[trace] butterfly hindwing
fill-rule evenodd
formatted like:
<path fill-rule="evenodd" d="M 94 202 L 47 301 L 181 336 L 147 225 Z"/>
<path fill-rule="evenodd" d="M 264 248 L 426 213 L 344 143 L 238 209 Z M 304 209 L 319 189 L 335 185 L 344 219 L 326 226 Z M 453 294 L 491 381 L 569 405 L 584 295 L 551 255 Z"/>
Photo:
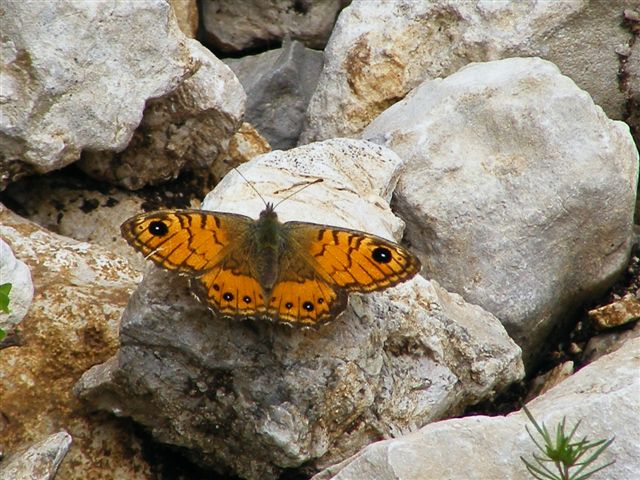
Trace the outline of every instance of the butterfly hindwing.
<path fill-rule="evenodd" d="M 192 289 L 199 299 L 205 303 L 222 316 L 245 318 L 260 318 L 266 316 L 267 310 L 262 287 L 253 275 L 249 271 L 243 272 L 224 266 L 216 267 L 192 280 Z"/>

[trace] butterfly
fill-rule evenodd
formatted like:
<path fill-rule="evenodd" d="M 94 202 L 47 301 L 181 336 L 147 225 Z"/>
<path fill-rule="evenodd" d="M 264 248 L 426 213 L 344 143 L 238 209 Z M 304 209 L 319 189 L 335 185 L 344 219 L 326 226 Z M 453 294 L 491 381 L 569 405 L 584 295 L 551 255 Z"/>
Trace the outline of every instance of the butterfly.
<path fill-rule="evenodd" d="M 191 281 L 191 289 L 196 296 L 219 316 L 239 319 L 262 318 L 302 327 L 310 327 L 330 322 L 346 309 L 349 292 L 370 292 L 384 289 L 410 279 L 420 271 L 421 265 L 417 257 L 402 246 L 377 236 L 355 230 L 311 223 L 292 221 L 281 224 L 272 204 L 268 203 L 257 219 L 238 214 L 200 210 L 170 210 L 139 214 L 125 221 L 121 227 L 122 234 L 129 244 L 161 267 L 187 275 Z"/>

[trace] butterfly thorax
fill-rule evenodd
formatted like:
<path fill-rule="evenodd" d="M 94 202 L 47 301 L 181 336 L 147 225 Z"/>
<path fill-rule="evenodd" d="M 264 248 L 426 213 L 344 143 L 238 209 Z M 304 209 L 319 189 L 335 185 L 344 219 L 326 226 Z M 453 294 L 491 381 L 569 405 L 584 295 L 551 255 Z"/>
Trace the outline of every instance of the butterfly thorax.
<path fill-rule="evenodd" d="M 260 214 L 255 226 L 255 248 L 257 252 L 257 263 L 258 275 L 260 283 L 266 291 L 270 292 L 278 277 L 279 269 L 279 260 L 285 246 L 285 242 L 282 225 L 279 221 L 275 212 L 272 204 L 268 203 L 266 207 Z"/>

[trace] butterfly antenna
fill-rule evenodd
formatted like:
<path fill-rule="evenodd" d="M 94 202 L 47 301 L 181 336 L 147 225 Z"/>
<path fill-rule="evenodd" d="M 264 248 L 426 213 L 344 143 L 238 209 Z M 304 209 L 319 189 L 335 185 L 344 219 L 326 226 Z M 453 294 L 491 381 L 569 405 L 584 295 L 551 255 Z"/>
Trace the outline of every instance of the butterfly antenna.
<path fill-rule="evenodd" d="M 322 178 L 318 178 L 313 181 L 309 181 L 305 183 L 302 187 L 294 191 L 290 194 L 275 204 L 274 209 L 279 205 L 293 196 L 297 194 L 308 187 L 315 184 L 322 182 L 323 180 Z"/>
<path fill-rule="evenodd" d="M 232 167 L 245 181 L 256 193 L 266 206 L 268 205 L 265 199 L 264 198 L 251 182 L 241 173 L 239 169 L 234 166 Z"/>

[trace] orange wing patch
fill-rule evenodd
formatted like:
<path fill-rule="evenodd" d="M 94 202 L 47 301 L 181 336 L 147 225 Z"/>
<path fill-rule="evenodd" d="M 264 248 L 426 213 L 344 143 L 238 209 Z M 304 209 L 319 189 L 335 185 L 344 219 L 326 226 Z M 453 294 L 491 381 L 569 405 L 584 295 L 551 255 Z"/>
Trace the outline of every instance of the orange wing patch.
<path fill-rule="evenodd" d="M 183 210 L 179 211 L 161 211 L 138 215 L 126 221 L 121 227 L 122 235 L 132 246 L 156 263 L 167 269 L 191 273 L 199 272 L 212 268 L 221 261 L 221 253 L 233 239 L 238 230 L 238 226 L 253 220 L 248 217 L 227 214 L 223 217 L 196 210 Z"/>
<path fill-rule="evenodd" d="M 335 288 L 318 278 L 311 278 L 298 280 L 282 280 L 275 285 L 267 309 L 267 315 L 276 321 L 290 323 L 297 326 L 313 326 L 331 321 L 347 307 L 347 294 L 343 291 Z"/>
<path fill-rule="evenodd" d="M 293 222 L 289 222 L 292 234 L 308 252 L 309 261 L 326 282 L 337 286 L 351 292 L 369 292 L 393 286 L 412 277 L 419 272 L 421 265 L 417 257 L 403 247 L 380 237 L 352 230 Z"/>
<path fill-rule="evenodd" d="M 250 276 L 245 274 L 234 273 L 231 269 L 226 269 L 222 267 L 217 267 L 196 278 L 192 285 L 192 289 L 199 298 L 222 316 L 246 318 L 258 318 L 266 316 L 267 310 L 263 291 L 258 281 Z"/>

